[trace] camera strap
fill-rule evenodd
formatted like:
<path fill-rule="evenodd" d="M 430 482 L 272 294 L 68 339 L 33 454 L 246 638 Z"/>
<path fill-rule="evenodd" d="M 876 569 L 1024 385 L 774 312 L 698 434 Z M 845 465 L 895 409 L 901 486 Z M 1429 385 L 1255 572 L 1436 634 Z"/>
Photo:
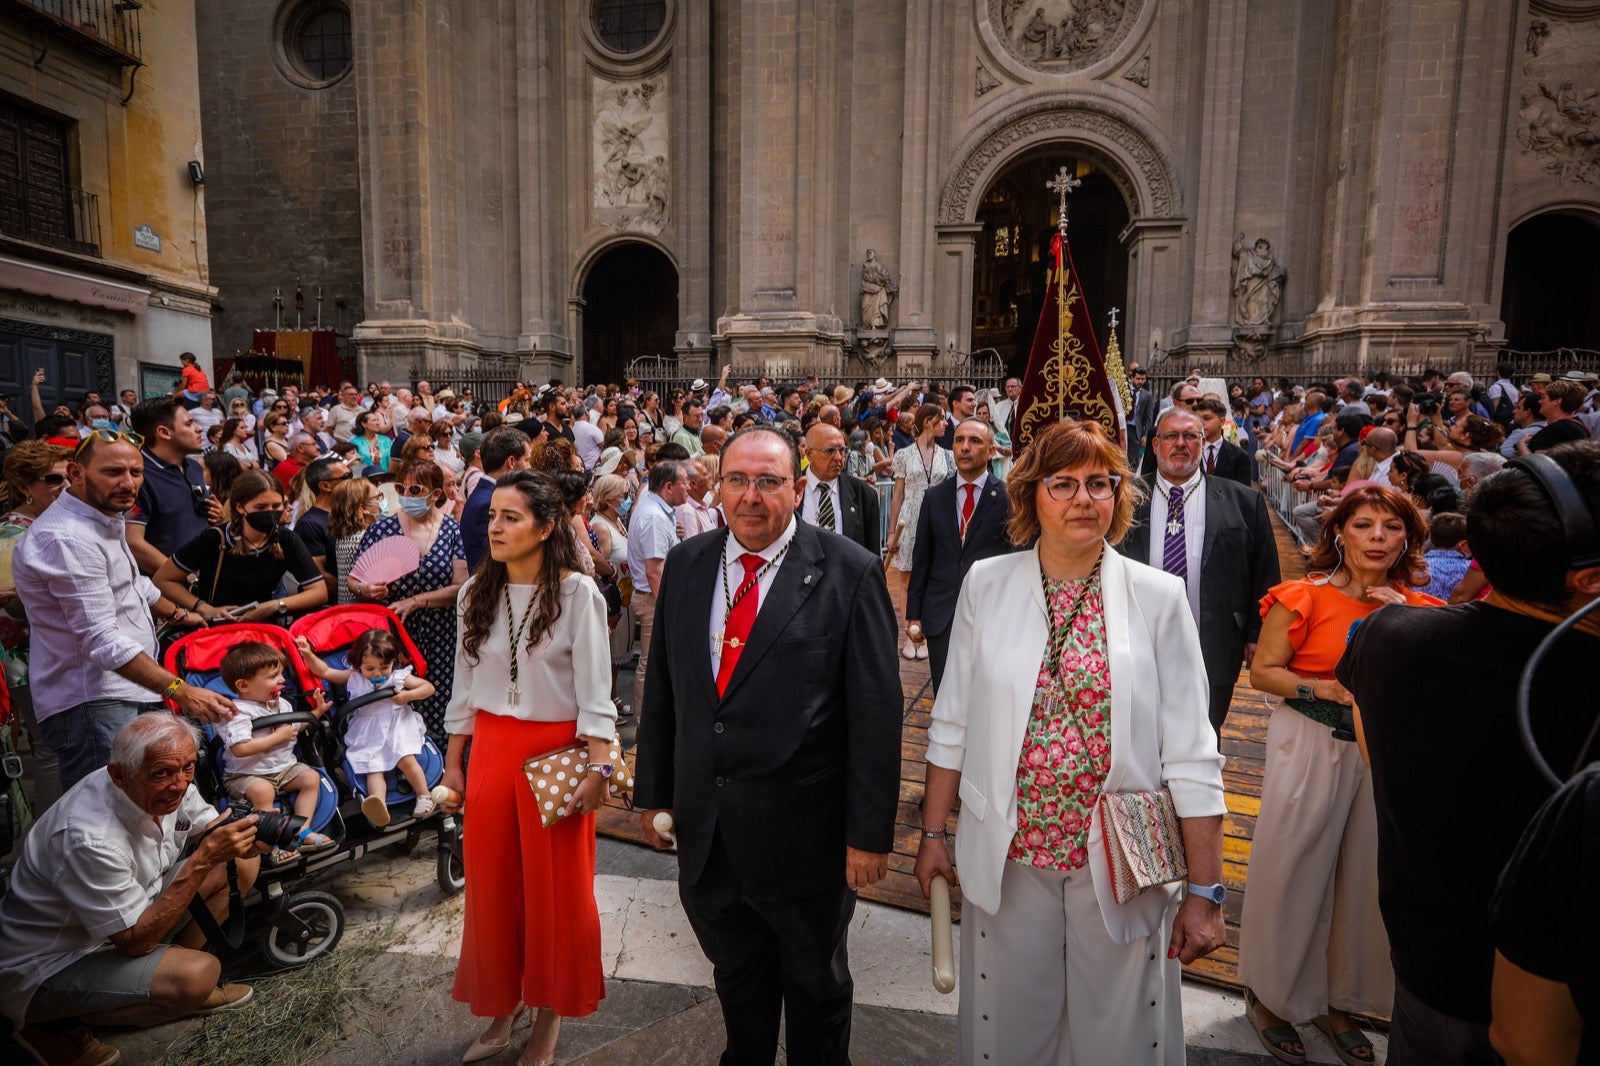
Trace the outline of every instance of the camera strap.
<path fill-rule="evenodd" d="M 220 947 L 224 945 L 231 950 L 239 948 L 244 938 L 244 916 L 236 863 L 231 859 L 225 868 L 229 888 L 227 917 L 220 925 L 207 906 L 203 897 L 198 894 L 190 901 L 189 910 L 194 920 L 207 937 L 207 943 Z"/>

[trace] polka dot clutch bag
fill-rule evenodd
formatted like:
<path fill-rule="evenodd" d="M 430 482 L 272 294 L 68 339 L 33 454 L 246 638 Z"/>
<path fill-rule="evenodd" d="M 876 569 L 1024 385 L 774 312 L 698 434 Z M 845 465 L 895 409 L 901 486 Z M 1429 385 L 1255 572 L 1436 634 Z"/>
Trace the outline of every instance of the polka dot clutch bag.
<path fill-rule="evenodd" d="M 570 745 L 529 759 L 523 765 L 523 771 L 536 798 L 543 825 L 548 828 L 560 819 L 563 811 L 571 801 L 573 792 L 587 774 L 582 768 L 589 763 L 588 741 L 580 740 Z M 630 768 L 624 758 L 619 739 L 613 738 L 607 755 L 614 772 L 607 780 L 608 798 L 622 798 L 630 807 L 634 783 Z"/>

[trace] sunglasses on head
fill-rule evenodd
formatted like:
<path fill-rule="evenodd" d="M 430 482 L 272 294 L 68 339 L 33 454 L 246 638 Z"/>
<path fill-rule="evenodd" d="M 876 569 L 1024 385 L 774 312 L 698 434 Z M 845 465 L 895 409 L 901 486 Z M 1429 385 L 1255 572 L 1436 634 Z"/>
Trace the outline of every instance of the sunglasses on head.
<path fill-rule="evenodd" d="M 142 448 L 145 438 L 140 434 L 132 430 L 115 431 L 106 429 L 94 429 L 80 441 L 74 452 L 75 458 L 82 453 L 92 440 L 99 439 L 109 443 L 116 443 L 123 440 L 137 448 Z"/>

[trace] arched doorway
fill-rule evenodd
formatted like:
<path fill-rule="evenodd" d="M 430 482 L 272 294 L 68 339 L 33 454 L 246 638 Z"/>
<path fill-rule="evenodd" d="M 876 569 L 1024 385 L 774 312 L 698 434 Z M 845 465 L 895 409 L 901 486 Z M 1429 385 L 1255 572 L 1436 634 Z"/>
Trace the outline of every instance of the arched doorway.
<path fill-rule="evenodd" d="M 1051 240 L 1057 225 L 1057 197 L 1045 187 L 1063 165 L 1083 183 L 1068 197 L 1069 244 L 1100 344 L 1107 340 L 1107 314 L 1111 307 L 1122 309 L 1120 321 L 1128 320 L 1128 254 L 1119 237 L 1131 217 L 1121 189 L 1095 161 L 1075 153 L 1069 144 L 1039 146 L 1007 166 L 988 187 L 979 206 L 976 221 L 983 227 L 973 259 L 972 349 L 995 348 L 1011 374 L 1023 372 L 1042 304 Z"/>
<path fill-rule="evenodd" d="M 622 382 L 629 362 L 641 355 L 671 355 L 678 327 L 678 274 L 668 257 L 654 246 L 636 242 L 624 242 L 607 249 L 593 264 L 583 284 L 583 377 L 585 383 Z"/>
<path fill-rule="evenodd" d="M 1600 267 L 1600 226 L 1590 217 L 1554 212 L 1533 217 L 1513 228 L 1508 237 L 1501 312 L 1509 348 L 1524 351 L 1544 351 L 1561 347 L 1600 349 Z"/>

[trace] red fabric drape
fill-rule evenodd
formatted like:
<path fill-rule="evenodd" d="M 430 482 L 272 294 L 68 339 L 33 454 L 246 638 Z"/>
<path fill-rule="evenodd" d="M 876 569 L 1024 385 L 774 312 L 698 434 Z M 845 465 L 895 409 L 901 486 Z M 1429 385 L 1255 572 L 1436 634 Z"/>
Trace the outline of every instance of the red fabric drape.
<path fill-rule="evenodd" d="M 1021 451 L 1035 435 L 1062 418 L 1098 420 L 1115 439 L 1123 432 L 1124 412 L 1108 374 L 1069 249 L 1059 233 L 1052 241 L 1052 259 L 1040 321 L 1034 335 L 1017 412 L 1013 445 Z M 1063 300 L 1070 315 L 1067 336 L 1061 337 L 1061 308 Z"/>

